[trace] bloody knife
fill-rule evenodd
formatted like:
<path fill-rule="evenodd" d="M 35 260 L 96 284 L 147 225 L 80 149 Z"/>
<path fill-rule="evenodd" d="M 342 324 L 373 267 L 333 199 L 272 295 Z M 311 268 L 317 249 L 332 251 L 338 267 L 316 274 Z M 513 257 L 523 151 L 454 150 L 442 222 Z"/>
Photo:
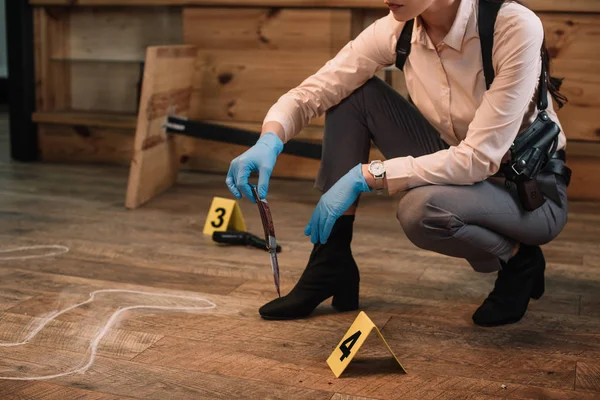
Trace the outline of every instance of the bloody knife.
<path fill-rule="evenodd" d="M 259 198 L 258 192 L 256 186 L 251 185 L 253 193 L 257 203 L 263 226 L 265 237 L 267 251 L 269 252 L 272 271 L 277 292 L 279 297 L 281 297 L 280 290 L 280 276 L 277 255 L 277 246 L 273 222 L 269 206 L 267 201 Z"/>

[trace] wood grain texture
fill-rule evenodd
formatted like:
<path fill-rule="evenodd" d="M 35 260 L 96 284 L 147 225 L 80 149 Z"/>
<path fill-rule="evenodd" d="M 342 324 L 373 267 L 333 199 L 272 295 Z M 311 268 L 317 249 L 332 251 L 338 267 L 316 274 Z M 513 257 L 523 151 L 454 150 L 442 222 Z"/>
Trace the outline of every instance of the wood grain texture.
<path fill-rule="evenodd" d="M 130 165 L 134 149 L 134 131 L 130 129 L 117 129 L 131 124 L 128 118 L 103 121 L 109 114 L 91 114 L 87 117 L 78 117 L 86 113 L 61 113 L 57 115 L 40 114 L 35 116 L 45 123 L 38 127 L 38 136 L 40 141 L 42 161 L 51 162 L 80 163 L 97 163 L 111 165 Z M 175 147 L 171 157 L 177 161 L 180 169 L 208 172 L 226 173 L 232 160 L 248 149 L 244 146 L 187 137 L 173 137 L 172 142 L 167 142 Z M 319 161 L 286 154 L 282 154 L 278 158 L 276 166 L 273 172 L 273 177 L 315 180 L 318 171 Z M 322 127 L 309 127 L 299 134 L 298 139 L 318 142 L 322 134 Z M 215 121 L 216 123 L 250 129 L 260 128 L 258 123 L 234 123 Z M 69 121 L 90 123 L 110 127 L 108 128 L 95 128 L 91 125 L 59 125 L 66 117 Z M 372 149 L 370 159 L 382 159 L 383 157 L 377 149 Z M 156 146 L 167 146 L 160 139 Z M 156 163 L 154 168 L 161 169 L 163 164 Z M 164 151 L 153 150 L 164 156 Z M 153 144 L 148 140 L 147 145 Z M 54 120 L 58 124 L 51 124 Z"/>
<path fill-rule="evenodd" d="M 70 34 L 68 39 L 70 51 L 66 58 L 74 60 L 120 62 L 145 60 L 147 47 L 151 46 L 182 45 L 182 28 L 181 9 L 166 7 L 147 7 L 141 8 L 115 7 L 107 8 L 85 7 L 79 8 L 75 7 L 70 10 L 69 15 Z M 62 58 L 61 54 L 55 54 L 55 58 Z"/>
<path fill-rule="evenodd" d="M 35 75 L 36 85 L 36 111 L 49 111 L 69 108 L 71 103 L 71 65 L 64 63 L 55 63 L 51 61 L 53 54 L 60 54 L 67 58 L 69 51 L 68 41 L 70 36 L 68 14 L 61 10 L 57 10 L 51 14 L 45 8 L 36 8 L 33 14 L 34 38 Z"/>
<path fill-rule="evenodd" d="M 145 60 L 147 46 L 182 44 L 181 11 L 173 8 L 103 8 L 85 7 L 70 9 L 68 13 L 69 34 L 67 38 L 68 54 L 55 53 L 51 55 L 52 64 L 68 66 L 71 68 L 71 100 L 70 109 L 88 111 L 108 111 L 137 113 L 139 91 L 138 86 L 142 76 L 141 62 Z"/>
<path fill-rule="evenodd" d="M 40 125 L 39 132 L 42 160 L 50 162 L 91 163 L 129 165 L 133 151 L 133 130 L 95 128 L 84 125 L 69 126 L 65 125 Z M 176 138 L 177 158 L 181 164 L 180 168 L 186 170 L 194 170 L 207 172 L 226 173 L 232 160 L 245 151 L 246 147 L 218 142 L 188 138 Z M 593 143 L 589 145 L 584 142 L 570 141 L 568 145 L 568 165 L 572 170 L 572 179 L 568 191 L 569 198 L 576 200 L 600 200 L 600 179 L 596 173 L 600 165 L 600 159 Z M 282 154 L 278 160 L 272 176 L 282 178 L 292 178 L 313 180 L 316 176 L 319 166 L 318 161 Z M 58 115 L 36 114 L 35 118 L 43 122 L 62 122 L 65 117 L 72 122 L 81 122 L 106 126 L 126 126 L 131 124 L 128 118 L 103 121 L 108 114 L 93 114 L 88 117 L 83 114 L 62 113 Z M 298 138 L 318 142 L 322 134 L 322 128 L 310 127 L 299 134 Z M 243 123 L 224 123 L 222 124 L 255 130 L 261 124 Z M 370 159 L 384 159 L 383 155 L 376 149 L 372 149 Z"/>
<path fill-rule="evenodd" d="M 138 85 L 141 75 L 141 68 L 139 63 L 97 62 L 81 62 L 55 61 L 51 64 L 60 65 L 68 65 L 71 72 L 71 102 L 68 107 L 55 109 L 61 111 L 73 110 L 87 112 L 136 113 L 138 106 Z"/>
<path fill-rule="evenodd" d="M 120 400 L 125 398 L 78 388 L 74 384 L 74 387 L 67 387 L 47 382 L 30 382 L 8 381 L 2 381 L 0 384 L 0 390 L 5 394 L 10 394 L 9 399 L 28 399 L 51 400 L 78 399 L 103 400 Z"/>
<path fill-rule="evenodd" d="M 86 125 L 65 125 L 43 124 L 38 126 L 38 136 L 41 160 L 48 162 L 87 163 L 96 163 L 120 165 L 128 165 L 132 160 L 134 139 L 132 130 L 103 128 L 96 128 Z"/>
<path fill-rule="evenodd" d="M 568 189 L 568 195 L 575 199 L 584 200 L 600 200 L 600 176 L 598 176 L 597 172 L 600 167 L 600 158 L 596 156 L 584 156 L 570 155 L 568 161 L 568 165 L 572 170 L 572 174 L 571 183 Z"/>
<path fill-rule="evenodd" d="M 192 99 L 191 116 L 195 119 L 249 122 L 262 122 L 268 110 L 281 95 L 301 83 L 304 79 L 313 74 L 338 52 L 351 38 L 351 12 L 347 10 L 310 10 L 288 9 L 238 9 L 233 18 L 229 8 L 185 8 L 183 15 L 184 43 L 198 46 L 199 52 Z M 323 118 L 313 120 L 313 124 L 322 125 Z"/>
<path fill-rule="evenodd" d="M 176 182 L 179 164 L 174 136 L 166 134 L 164 126 L 166 115 L 173 114 L 185 117 L 189 116 L 192 79 L 197 51 L 196 46 L 154 46 L 147 49 L 146 64 L 137 122 L 133 156 L 131 160 L 130 175 L 125 202 L 127 208 L 136 208 L 167 189 Z"/>
<path fill-rule="evenodd" d="M 596 362 L 584 363 L 586 362 L 578 362 L 577 365 L 577 371 L 576 390 L 581 391 L 600 393 L 600 363 Z"/>
<path fill-rule="evenodd" d="M 136 127 L 136 118 L 133 114 L 113 113 L 85 112 L 64 111 L 56 111 L 52 112 L 34 112 L 32 115 L 32 121 L 37 123 L 46 124 L 51 124 L 67 126 L 72 125 L 79 126 L 83 126 L 95 128 L 110 128 L 134 130 Z"/>
<path fill-rule="evenodd" d="M 183 399 L 262 398 L 343 400 L 424 399 L 597 399 L 598 393 L 600 274 L 600 204 L 571 201 L 569 222 L 558 238 L 543 247 L 547 262 L 545 296 L 531 303 L 525 318 L 518 324 L 487 330 L 473 325 L 471 315 L 492 288 L 494 275 L 473 273 L 466 262 L 418 249 L 405 237 L 394 215 L 398 197 L 363 196 L 354 227 L 353 253 L 361 272 L 361 308 L 374 320 L 409 373 L 400 375 L 381 342 L 370 337 L 341 379 L 335 379 L 324 361 L 357 314 L 353 312 L 335 313 L 326 300 L 309 319 L 294 321 L 266 321 L 259 318 L 257 308 L 276 296 L 267 254 L 255 248 L 219 246 L 201 233 L 206 213 L 214 196 L 229 197 L 223 174 L 180 173 L 178 185 L 136 211 L 124 209 L 122 199 L 128 177 L 127 168 L 55 164 L 0 163 L 0 249 L 39 244 L 63 244 L 71 250 L 57 257 L 23 260 L 0 261 L 0 342 L 13 341 L 27 332 L 32 323 L 60 307 L 85 299 L 93 290 L 111 288 L 204 297 L 218 304 L 214 311 L 199 313 L 174 313 L 149 310 L 125 314 L 101 343 L 99 357 L 88 372 L 41 382 L 0 382 L 2 398 Z M 28 345 L 0 349 L 0 375 L 62 371 L 82 363 L 88 337 L 99 327 L 99 320 L 120 307 L 131 305 L 131 298 L 111 298 L 61 315 Z M 302 273 L 312 247 L 302 231 L 320 197 L 311 182 L 275 179 L 270 184 L 269 198 L 278 235 L 283 294 L 288 292 Z M 239 201 L 249 232 L 260 233 L 262 228 L 255 204 Z"/>
<path fill-rule="evenodd" d="M 75 4 L 82 5 L 112 6 L 119 5 L 137 6 L 160 5 L 187 6 L 234 6 L 238 7 L 242 6 L 281 7 L 303 7 L 312 8 L 316 7 L 343 8 L 373 8 L 384 9 L 383 5 L 379 2 L 375 2 L 368 0 L 316 0 L 312 1 L 298 0 L 121 0 L 76 0 Z M 566 2 L 559 0 L 528 0 L 527 5 L 536 11 L 542 11 L 600 12 L 600 7 L 595 0 L 575 0 L 570 2 Z M 73 5 L 73 0 L 29 0 L 29 3 L 35 5 Z"/>
<path fill-rule="evenodd" d="M 600 140 L 600 125 L 597 118 L 598 110 L 600 106 L 600 78 L 596 73 L 600 68 L 600 60 L 597 56 L 600 51 L 600 46 L 596 39 L 600 33 L 600 28 L 597 15 L 565 14 L 551 14 L 541 13 L 540 17 L 545 29 L 547 46 L 552 59 L 552 75 L 565 79 L 562 90 L 570 101 L 558 114 L 568 139 L 595 141 Z"/>

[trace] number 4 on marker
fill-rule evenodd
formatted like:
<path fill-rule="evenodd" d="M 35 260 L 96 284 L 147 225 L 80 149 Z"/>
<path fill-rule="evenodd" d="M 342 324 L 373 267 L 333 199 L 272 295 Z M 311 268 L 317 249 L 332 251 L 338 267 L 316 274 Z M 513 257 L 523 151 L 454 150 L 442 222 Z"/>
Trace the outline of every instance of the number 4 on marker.
<path fill-rule="evenodd" d="M 353 347 L 358 339 L 361 335 L 361 331 L 359 330 L 348 338 L 342 342 L 339 348 L 342 352 L 342 356 L 340 357 L 340 361 L 344 361 L 344 359 L 350 356 L 352 347 Z"/>
<path fill-rule="evenodd" d="M 357 353 L 371 332 L 374 330 L 386 346 L 388 350 L 401 367 L 402 371 L 406 373 L 404 368 L 389 346 L 379 330 L 369 317 L 364 312 L 360 312 L 355 320 L 327 360 L 327 363 L 336 377 L 340 377 L 343 372 Z"/>

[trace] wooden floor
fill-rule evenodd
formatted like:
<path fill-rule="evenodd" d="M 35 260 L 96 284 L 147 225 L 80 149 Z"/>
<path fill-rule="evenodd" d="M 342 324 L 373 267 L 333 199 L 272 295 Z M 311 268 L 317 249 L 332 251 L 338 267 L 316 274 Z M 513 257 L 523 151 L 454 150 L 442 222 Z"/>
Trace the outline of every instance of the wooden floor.
<path fill-rule="evenodd" d="M 219 247 L 201 234 L 206 213 L 213 196 L 228 196 L 222 175 L 183 174 L 177 187 L 137 211 L 124 210 L 127 169 L 95 166 L 23 165 L 0 161 L 0 251 L 23 246 L 56 245 L 69 247 L 69 252 L 45 258 L 23 257 L 44 255 L 43 248 L 0 254 L 0 343 L 23 343 L 17 346 L 0 347 L 0 397 L 21 399 L 124 398 L 155 399 L 483 399 L 487 398 L 550 399 L 600 399 L 600 205 L 572 203 L 568 226 L 558 239 L 544 247 L 548 261 L 547 295 L 532 304 L 522 323 L 490 330 L 474 326 L 469 318 L 493 285 L 494 276 L 474 273 L 464 261 L 419 251 L 406 239 L 394 217 L 395 199 L 366 197 L 356 221 L 354 252 L 362 274 L 362 309 L 374 320 L 409 373 L 402 375 L 382 344 L 372 335 L 341 379 L 334 378 L 325 361 L 358 313 L 332 314 L 330 306 L 324 303 L 313 318 L 289 322 L 261 321 L 256 310 L 275 295 L 267 253 L 255 249 Z M 318 198 L 310 182 L 273 181 L 270 196 L 276 230 L 283 249 L 280 260 L 284 293 L 289 290 L 302 271 L 312 246 L 302 232 Z M 259 235 L 262 231 L 256 206 L 242 201 L 241 206 L 249 230 Z M 217 306 L 211 309 L 184 311 L 128 307 L 201 307 L 209 304 L 202 300 L 163 296 L 167 294 L 208 299 Z M 55 317 L 52 313 L 89 299 L 90 292 L 114 288 L 131 292 L 101 292 L 91 301 Z M 103 337 L 101 331 L 118 310 L 123 311 Z M 42 380 L 9 380 L 3 378 L 60 376 Z M 97 340 L 97 356 L 90 365 L 90 345 Z M 32 335 L 46 321 L 45 328 Z"/>

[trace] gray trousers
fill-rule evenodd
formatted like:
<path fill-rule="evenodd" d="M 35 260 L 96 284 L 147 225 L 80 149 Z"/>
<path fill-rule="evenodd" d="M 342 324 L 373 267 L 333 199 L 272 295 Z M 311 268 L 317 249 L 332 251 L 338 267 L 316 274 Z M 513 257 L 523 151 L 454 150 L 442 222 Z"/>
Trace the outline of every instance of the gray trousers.
<path fill-rule="evenodd" d="M 468 186 L 458 185 L 429 185 L 410 189 L 399 202 L 397 209 L 397 217 L 407 237 L 418 247 L 453 257 L 465 258 L 477 272 L 492 272 L 501 269 L 500 260 L 507 261 L 511 256 L 516 244 L 541 245 L 553 240 L 563 228 L 567 220 L 568 207 L 565 180 L 550 173 L 541 173 L 537 179 L 556 185 L 561 201 L 560 205 L 549 199 L 539 208 L 531 212 L 524 210 L 521 205 L 515 188 L 508 189 L 497 177 Z M 358 163 L 367 163 L 371 140 L 387 159 L 411 155 L 416 157 L 448 148 L 436 130 L 414 106 L 387 84 L 378 78 L 372 78 L 337 105 L 327 110 L 321 164 L 315 187 L 324 192 Z"/>

